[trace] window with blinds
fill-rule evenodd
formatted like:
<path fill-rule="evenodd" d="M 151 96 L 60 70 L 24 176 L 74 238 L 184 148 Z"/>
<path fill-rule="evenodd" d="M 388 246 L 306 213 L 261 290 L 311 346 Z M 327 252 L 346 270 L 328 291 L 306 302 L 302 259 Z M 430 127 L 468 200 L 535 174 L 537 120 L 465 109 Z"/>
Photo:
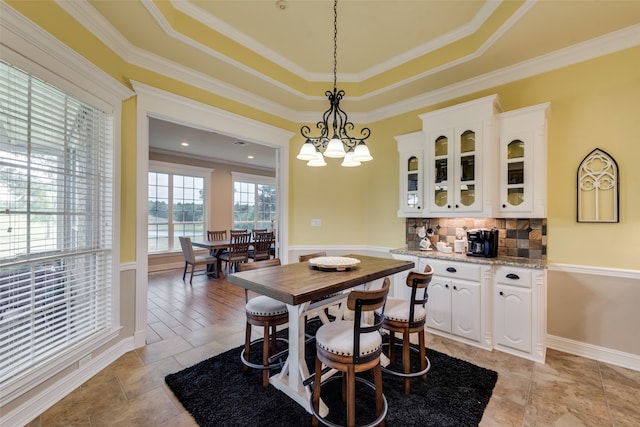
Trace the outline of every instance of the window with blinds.
<path fill-rule="evenodd" d="M 0 60 L 0 349 L 0 389 L 27 380 L 60 363 L 61 359 L 76 354 L 111 331 L 113 321 L 111 307 L 112 262 L 113 126 L 111 115 L 66 94 L 46 83 Z"/>

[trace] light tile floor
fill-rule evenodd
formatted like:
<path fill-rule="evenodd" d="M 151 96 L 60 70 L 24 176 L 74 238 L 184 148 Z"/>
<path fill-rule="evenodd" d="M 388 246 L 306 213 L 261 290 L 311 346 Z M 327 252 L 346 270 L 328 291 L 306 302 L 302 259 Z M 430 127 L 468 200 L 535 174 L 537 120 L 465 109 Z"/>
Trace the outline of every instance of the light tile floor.
<path fill-rule="evenodd" d="M 211 280 L 203 276 L 195 277 L 193 287 L 182 282 L 182 270 L 149 275 L 148 345 L 124 355 L 45 412 L 35 417 L 28 427 L 85 426 L 196 426 L 195 422 L 175 398 L 164 382 L 164 376 L 242 344 L 244 339 L 244 292 L 224 280 Z M 549 349 L 545 364 L 536 363 L 497 351 L 490 352 L 427 333 L 427 347 L 499 372 L 498 381 L 481 423 L 482 427 L 505 426 L 589 426 L 640 427 L 640 372 L 622 368 Z"/>

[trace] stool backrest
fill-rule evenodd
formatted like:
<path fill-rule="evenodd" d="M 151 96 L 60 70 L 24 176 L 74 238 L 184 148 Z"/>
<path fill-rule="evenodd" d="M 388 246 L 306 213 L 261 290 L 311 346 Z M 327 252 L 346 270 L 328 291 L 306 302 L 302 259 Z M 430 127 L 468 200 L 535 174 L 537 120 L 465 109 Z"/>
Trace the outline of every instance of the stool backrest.
<path fill-rule="evenodd" d="M 377 331 L 380 329 L 384 315 L 384 308 L 390 287 L 390 279 L 386 277 L 381 288 L 368 290 L 354 290 L 349 293 L 347 300 L 347 307 L 355 312 L 354 323 L 354 342 L 353 363 L 363 363 L 380 355 L 376 352 L 360 357 L 360 334 Z M 368 325 L 363 322 L 363 313 L 370 311 L 374 311 L 380 309 L 380 317 L 374 316 L 375 320 L 373 325 Z"/>
<path fill-rule="evenodd" d="M 413 271 L 408 274 L 406 281 L 406 285 L 412 288 L 411 291 L 411 300 L 409 318 L 410 327 L 414 327 L 414 313 L 416 305 L 421 305 L 424 307 L 428 299 L 428 287 L 431 281 L 433 274 L 433 269 L 430 265 L 426 265 L 424 273 L 421 273 Z M 423 290 L 421 297 L 418 293 L 418 288 Z"/>
<path fill-rule="evenodd" d="M 255 269 L 281 265 L 281 261 L 278 257 L 273 259 L 265 260 L 239 264 L 238 267 L 238 272 L 248 271 Z"/>

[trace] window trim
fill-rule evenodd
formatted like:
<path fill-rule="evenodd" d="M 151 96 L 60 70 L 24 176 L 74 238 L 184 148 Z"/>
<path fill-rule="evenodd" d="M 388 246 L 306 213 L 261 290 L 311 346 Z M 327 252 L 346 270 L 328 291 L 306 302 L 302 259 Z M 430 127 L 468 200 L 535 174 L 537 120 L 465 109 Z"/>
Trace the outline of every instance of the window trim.
<path fill-rule="evenodd" d="M 147 175 L 151 172 L 156 172 L 176 174 L 190 176 L 200 177 L 204 179 L 204 187 L 203 191 L 205 195 L 205 199 L 203 205 L 204 212 L 203 217 L 204 227 L 205 233 L 208 228 L 211 211 L 211 177 L 215 169 L 180 164 L 153 160 L 150 160 Z M 163 255 L 181 253 L 181 249 L 170 249 L 162 251 L 158 251 L 150 252 L 147 244 L 147 250 L 148 256 L 159 256 Z M 148 238 L 148 219 L 147 221 L 147 240 Z M 148 202 L 148 193 L 147 200 Z"/>

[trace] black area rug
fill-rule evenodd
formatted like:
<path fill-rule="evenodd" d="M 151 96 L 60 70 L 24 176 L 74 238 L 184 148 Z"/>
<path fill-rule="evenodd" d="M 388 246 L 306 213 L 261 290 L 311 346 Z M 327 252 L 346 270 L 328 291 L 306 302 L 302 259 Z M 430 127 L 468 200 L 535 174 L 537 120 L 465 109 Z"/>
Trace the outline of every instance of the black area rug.
<path fill-rule="evenodd" d="M 166 377 L 166 382 L 182 405 L 189 411 L 200 426 L 261 426 L 268 427 L 311 426 L 311 415 L 286 395 L 270 385 L 265 389 L 261 384 L 261 372 L 254 370 L 244 373 L 239 356 L 242 348 L 236 348 Z M 497 373 L 427 348 L 427 354 L 431 362 L 431 369 L 428 373 L 426 382 L 416 379 L 411 380 L 411 394 L 406 396 L 403 391 L 403 382 L 401 378 L 383 372 L 383 390 L 388 402 L 388 412 L 384 423 L 390 427 L 422 426 L 447 427 L 478 426 L 497 380 Z M 322 386 L 322 398 L 332 410 L 329 419 L 336 424 L 344 424 L 344 412 L 341 400 L 340 381 L 333 381 Z M 357 382 L 357 425 L 367 424 L 375 418 L 373 391 Z M 307 351 L 308 363 L 312 363 L 314 347 L 310 344 Z M 417 354 L 412 351 L 412 362 L 418 363 Z M 259 347 L 254 351 L 252 352 L 259 358 Z"/>

